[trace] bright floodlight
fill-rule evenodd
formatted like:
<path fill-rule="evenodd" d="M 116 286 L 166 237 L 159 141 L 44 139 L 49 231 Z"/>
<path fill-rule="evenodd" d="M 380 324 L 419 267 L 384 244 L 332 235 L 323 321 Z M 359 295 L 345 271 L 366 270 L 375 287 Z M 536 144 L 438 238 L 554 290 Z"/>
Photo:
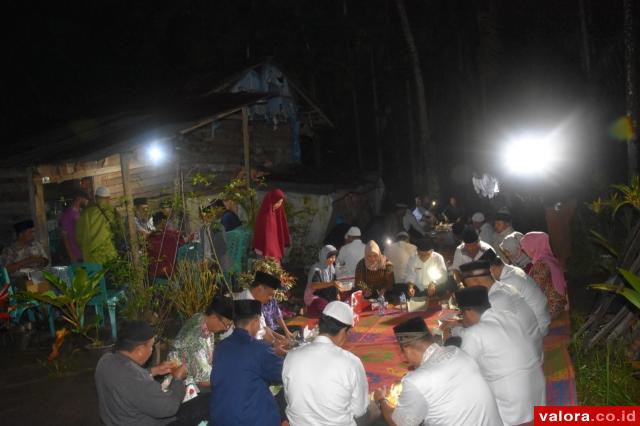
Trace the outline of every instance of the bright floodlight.
<path fill-rule="evenodd" d="M 442 278 L 442 273 L 439 268 L 435 267 L 432 267 L 427 270 L 428 275 L 431 280 L 431 281 L 435 282 L 441 278 Z"/>
<path fill-rule="evenodd" d="M 162 147 L 155 143 L 154 142 L 147 150 L 147 154 L 152 163 L 157 165 L 158 164 L 164 161 L 166 157 L 166 152 L 164 151 Z"/>
<path fill-rule="evenodd" d="M 532 135 L 526 135 L 511 140 L 504 152 L 504 164 L 508 169 L 512 173 L 526 176 L 546 174 L 551 168 L 556 158 L 556 145 L 551 137 L 544 137 Z"/>

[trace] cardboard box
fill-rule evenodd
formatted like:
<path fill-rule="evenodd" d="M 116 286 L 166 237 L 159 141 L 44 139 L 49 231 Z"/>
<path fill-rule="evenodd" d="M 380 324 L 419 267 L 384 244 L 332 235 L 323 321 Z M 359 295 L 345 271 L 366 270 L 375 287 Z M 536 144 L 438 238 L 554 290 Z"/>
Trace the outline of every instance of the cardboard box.
<path fill-rule="evenodd" d="M 26 284 L 26 290 L 29 292 L 37 293 L 41 293 L 50 290 L 50 285 L 48 281 L 35 282 L 31 281 L 27 281 Z"/>

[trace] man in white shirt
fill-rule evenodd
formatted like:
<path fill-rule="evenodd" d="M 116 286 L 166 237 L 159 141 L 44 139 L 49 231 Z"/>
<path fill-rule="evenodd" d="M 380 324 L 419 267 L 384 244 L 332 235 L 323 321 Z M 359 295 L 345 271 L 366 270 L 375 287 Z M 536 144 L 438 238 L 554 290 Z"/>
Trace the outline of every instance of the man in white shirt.
<path fill-rule="evenodd" d="M 506 237 L 510 234 L 514 232 L 512 225 L 512 216 L 507 210 L 501 209 L 496 213 L 494 220 L 494 227 L 495 233 L 494 235 L 493 246 L 499 249 L 500 245 Z"/>
<path fill-rule="evenodd" d="M 454 346 L 441 347 L 435 342 L 423 319 L 419 317 L 414 317 L 394 327 L 394 332 L 403 353 L 413 370 L 406 374 L 402 380 L 402 390 L 395 409 L 389 404 L 384 389 L 379 389 L 374 392 L 374 399 L 378 404 L 384 418 L 388 425 L 416 426 L 421 425 L 501 425 L 502 423 L 494 397 L 477 364 L 468 354 Z"/>
<path fill-rule="evenodd" d="M 279 278 L 257 270 L 255 274 L 254 280 L 249 288 L 239 293 L 234 294 L 234 300 L 259 300 L 263 305 L 269 302 L 275 296 L 276 290 L 280 288 L 281 282 Z M 260 317 L 260 329 L 256 335 L 256 339 L 263 340 L 269 343 L 273 344 L 276 339 L 284 340 L 284 336 L 279 335 L 267 327 L 263 313 Z"/>
<path fill-rule="evenodd" d="M 550 317 L 547 300 L 542 290 L 534 280 L 520 268 L 515 266 L 506 264 L 493 252 L 485 252 L 485 258 L 490 262 L 491 274 L 496 280 L 513 287 L 518 291 L 521 296 L 531 308 L 535 315 L 538 323 L 540 333 L 542 337 L 547 335 L 550 322 Z"/>
<path fill-rule="evenodd" d="M 355 270 L 358 263 L 364 256 L 365 245 L 361 240 L 361 232 L 358 227 L 352 226 L 345 235 L 345 244 L 340 248 L 337 259 L 337 272 L 338 278 L 353 277 L 355 276 Z"/>
<path fill-rule="evenodd" d="M 347 426 L 356 425 L 355 419 L 366 414 L 369 404 L 367 377 L 361 359 L 342 348 L 347 339 L 348 332 L 353 325 L 353 312 L 350 306 L 340 301 L 332 301 L 324 308 L 319 323 L 319 336 L 311 343 L 290 351 L 285 359 L 282 376 L 287 405 L 286 412 L 289 423 L 293 426 L 308 425 Z"/>
<path fill-rule="evenodd" d="M 462 324 L 467 328 L 455 327 L 452 333 L 462 338 L 461 348 L 477 362 L 483 375 L 494 395 L 504 425 L 519 425 L 533 421 L 533 406 L 545 405 L 545 378 L 532 345 L 512 313 L 493 309 L 489 301 L 488 293 L 485 287 L 477 286 L 461 290 L 456 293 L 456 299 L 462 313 Z"/>
<path fill-rule="evenodd" d="M 417 248 L 417 253 L 409 259 L 406 268 L 406 281 L 408 288 L 408 297 L 414 297 L 415 295 L 424 296 L 433 296 L 436 291 L 436 286 L 447 282 L 447 269 L 446 264 L 442 255 L 434 251 L 433 244 L 430 239 L 421 239 L 416 242 Z"/>
<path fill-rule="evenodd" d="M 417 251 L 416 246 L 409 242 L 409 236 L 407 232 L 401 231 L 395 237 L 396 241 L 385 248 L 384 253 L 388 260 L 393 264 L 394 271 L 395 284 L 402 284 L 406 283 L 406 268 L 409 260 Z"/>
<path fill-rule="evenodd" d="M 493 226 L 485 221 L 485 217 L 483 213 L 477 212 L 472 215 L 472 224 L 474 228 L 475 228 L 479 235 L 479 239 L 484 242 L 490 245 L 494 244 L 494 234 L 495 234 Z"/>
<path fill-rule="evenodd" d="M 427 232 L 423 223 L 419 222 L 413 214 L 412 211 L 405 206 L 404 209 L 404 213 L 402 217 L 402 224 L 403 230 L 407 232 L 413 238 L 421 238 L 427 235 Z"/>
<path fill-rule="evenodd" d="M 463 242 L 455 250 L 451 269 L 453 270 L 458 282 L 462 281 L 461 280 L 459 275 L 460 265 L 477 260 L 488 250 L 492 248 L 491 245 L 481 241 L 475 229 L 469 227 L 465 227 L 461 236 Z"/>
<path fill-rule="evenodd" d="M 488 292 L 489 301 L 494 310 L 507 311 L 511 313 L 517 318 L 518 322 L 536 350 L 536 355 L 541 363 L 543 355 L 543 340 L 536 315 L 517 290 L 509 285 L 495 280 L 491 274 L 489 261 L 485 260 L 479 260 L 477 261 L 468 263 L 461 266 L 461 272 L 464 283 L 466 287 L 482 286 L 486 288 Z"/>

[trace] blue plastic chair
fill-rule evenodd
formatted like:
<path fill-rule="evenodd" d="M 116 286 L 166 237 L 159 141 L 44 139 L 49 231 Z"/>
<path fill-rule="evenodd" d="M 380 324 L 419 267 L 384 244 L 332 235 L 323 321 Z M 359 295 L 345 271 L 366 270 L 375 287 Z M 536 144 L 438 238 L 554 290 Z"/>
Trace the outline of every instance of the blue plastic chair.
<path fill-rule="evenodd" d="M 119 300 L 123 297 L 124 291 L 120 289 L 109 290 L 106 285 L 106 281 L 103 275 L 99 283 L 99 293 L 91 299 L 88 305 L 93 306 L 100 321 L 100 325 L 104 327 L 104 308 L 107 307 L 109 315 L 111 328 L 111 334 L 114 341 L 117 340 L 117 331 L 116 306 Z M 72 282 L 75 275 L 75 271 L 79 268 L 84 268 L 89 276 L 102 271 L 102 265 L 95 263 L 90 263 L 86 262 L 72 265 L 69 269 L 69 277 Z M 81 319 L 84 326 L 84 315 Z M 50 328 L 52 319 L 50 315 Z M 55 324 L 53 334 L 55 335 Z"/>
<path fill-rule="evenodd" d="M 178 248 L 176 259 L 176 262 L 183 260 L 196 261 L 202 260 L 202 251 L 201 244 L 197 242 L 186 244 Z"/>
<path fill-rule="evenodd" d="M 8 291 L 9 306 L 15 307 L 15 309 L 11 310 L 9 314 L 11 322 L 18 325 L 22 316 L 26 311 L 28 320 L 31 322 L 35 322 L 35 315 L 34 311 L 40 306 L 38 301 L 33 300 L 25 302 L 18 302 L 15 296 L 15 292 L 11 283 L 8 272 L 5 267 L 0 267 L 0 285 L 9 284 Z"/>

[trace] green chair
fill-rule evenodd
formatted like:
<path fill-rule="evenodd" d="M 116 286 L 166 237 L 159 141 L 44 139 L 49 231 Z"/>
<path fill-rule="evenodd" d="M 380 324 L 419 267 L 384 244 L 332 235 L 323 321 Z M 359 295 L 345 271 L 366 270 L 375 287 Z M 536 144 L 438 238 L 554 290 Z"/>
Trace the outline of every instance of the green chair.
<path fill-rule="evenodd" d="M 245 271 L 251 237 L 251 231 L 244 225 L 231 231 L 225 233 L 225 238 L 227 246 L 227 255 L 229 259 L 230 266 L 227 272 L 229 275 L 235 273 L 240 273 Z"/>
<path fill-rule="evenodd" d="M 193 242 L 184 245 L 178 248 L 177 255 L 177 261 L 186 260 L 193 261 L 197 261 L 202 260 L 202 251 L 201 244 L 197 242 Z"/>

